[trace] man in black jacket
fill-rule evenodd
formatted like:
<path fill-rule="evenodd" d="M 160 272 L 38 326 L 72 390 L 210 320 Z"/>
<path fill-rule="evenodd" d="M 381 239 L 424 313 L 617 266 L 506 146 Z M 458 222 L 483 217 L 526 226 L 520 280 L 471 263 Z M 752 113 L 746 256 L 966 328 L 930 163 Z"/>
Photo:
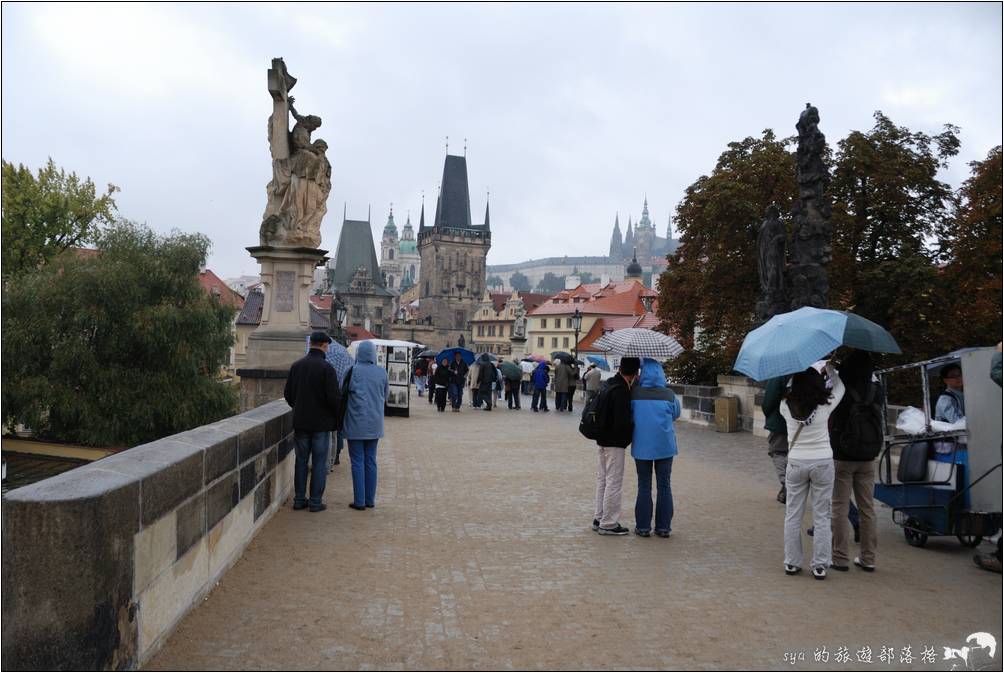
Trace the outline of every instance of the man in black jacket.
<path fill-rule="evenodd" d="M 310 334 L 310 349 L 307 355 L 297 361 L 292 365 L 285 384 L 284 397 L 293 410 L 293 423 L 295 447 L 294 492 L 293 510 L 309 508 L 312 513 L 327 509 L 322 500 L 326 482 L 328 453 L 330 449 L 330 432 L 335 430 L 341 396 L 337 373 L 325 357 L 331 339 L 325 332 L 317 331 Z M 309 502 L 306 496 L 308 464 L 311 472 Z"/>
<path fill-rule="evenodd" d="M 596 505 L 592 527 L 602 535 L 625 535 L 630 531 L 618 522 L 621 511 L 622 487 L 626 447 L 631 444 L 633 433 L 633 425 L 631 403 L 631 387 L 637 378 L 641 361 L 637 358 L 622 358 L 617 374 L 604 384 L 607 388 L 603 416 L 603 429 L 597 441 L 598 448 L 598 459 Z"/>
<path fill-rule="evenodd" d="M 454 354 L 454 360 L 450 365 L 451 380 L 449 390 L 449 394 L 452 406 L 454 412 L 460 412 L 464 388 L 466 384 L 466 380 L 469 369 L 468 365 L 463 361 L 461 353 L 457 350 Z"/>

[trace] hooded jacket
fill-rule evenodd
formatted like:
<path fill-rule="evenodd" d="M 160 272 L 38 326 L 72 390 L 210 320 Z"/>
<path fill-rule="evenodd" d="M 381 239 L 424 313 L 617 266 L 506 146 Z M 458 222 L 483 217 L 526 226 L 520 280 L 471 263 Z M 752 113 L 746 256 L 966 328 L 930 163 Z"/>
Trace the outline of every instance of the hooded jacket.
<path fill-rule="evenodd" d="M 544 363 L 539 363 L 532 375 L 533 386 L 537 389 L 546 389 L 550 378 L 547 371 L 547 365 Z"/>
<path fill-rule="evenodd" d="M 340 389 L 337 372 L 326 359 L 325 352 L 315 347 L 291 366 L 284 388 L 284 397 L 293 410 L 293 427 L 295 431 L 308 432 L 321 432 L 334 430 L 337 407 L 340 399 Z"/>
<path fill-rule="evenodd" d="M 481 394 L 486 394 L 491 392 L 492 386 L 496 379 L 495 367 L 486 354 L 482 355 L 477 363 L 478 369 L 478 375 L 476 381 L 476 386 Z"/>
<path fill-rule="evenodd" d="M 596 367 L 594 367 L 584 375 L 585 387 L 586 391 L 599 391 L 602 379 L 602 375 L 600 369 Z"/>
<path fill-rule="evenodd" d="M 385 402 L 389 391 L 386 371 L 376 364 L 376 349 L 372 342 L 363 340 L 358 347 L 351 377 L 344 428 L 345 437 L 349 440 L 378 439 L 383 437 L 384 431 L 383 423 Z"/>
<path fill-rule="evenodd" d="M 631 448 L 632 457 L 641 460 L 656 460 L 674 457 L 678 453 L 673 423 L 681 414 L 681 405 L 672 390 L 668 388 L 663 368 L 659 363 L 652 359 L 644 358 L 642 365 L 639 383 L 632 388 L 631 395 L 632 416 L 634 423 Z"/>

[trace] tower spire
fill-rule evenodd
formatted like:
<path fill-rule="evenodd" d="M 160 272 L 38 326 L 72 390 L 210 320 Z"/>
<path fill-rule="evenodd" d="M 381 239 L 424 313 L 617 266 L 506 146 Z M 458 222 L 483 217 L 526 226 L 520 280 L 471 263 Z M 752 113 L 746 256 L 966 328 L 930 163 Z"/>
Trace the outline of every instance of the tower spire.
<path fill-rule="evenodd" d="M 489 214 L 490 196 L 490 190 L 486 194 L 486 206 L 485 217 L 483 227 L 490 230 L 490 218 Z"/>

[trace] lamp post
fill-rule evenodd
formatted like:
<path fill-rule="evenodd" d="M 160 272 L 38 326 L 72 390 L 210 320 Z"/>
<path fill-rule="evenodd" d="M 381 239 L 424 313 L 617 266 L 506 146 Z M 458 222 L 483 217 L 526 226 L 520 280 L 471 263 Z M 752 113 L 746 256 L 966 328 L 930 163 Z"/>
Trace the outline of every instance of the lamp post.
<path fill-rule="evenodd" d="M 577 362 L 578 359 L 578 352 L 579 334 L 581 329 L 582 317 L 580 310 L 577 307 L 572 317 L 572 324 L 575 336 L 574 351 L 574 357 Z"/>
<path fill-rule="evenodd" d="M 332 300 L 331 311 L 331 315 L 334 319 L 334 329 L 335 333 L 333 336 L 337 342 L 343 346 L 347 346 L 343 326 L 345 320 L 347 316 L 347 308 L 341 300 L 337 291 Z"/>

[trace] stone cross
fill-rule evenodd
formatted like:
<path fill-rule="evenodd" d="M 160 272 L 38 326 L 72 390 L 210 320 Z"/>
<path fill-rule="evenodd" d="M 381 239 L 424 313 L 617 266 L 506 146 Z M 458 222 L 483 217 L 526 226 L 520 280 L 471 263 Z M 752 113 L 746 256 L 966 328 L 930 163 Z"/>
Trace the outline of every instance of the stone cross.
<path fill-rule="evenodd" d="M 273 112 L 270 118 L 269 139 L 271 153 L 273 160 L 288 158 L 290 154 L 289 141 L 289 99 L 288 94 L 295 84 L 297 80 L 287 72 L 283 59 L 277 58 L 272 60 L 272 66 L 268 71 L 268 89 L 273 99 Z"/>

